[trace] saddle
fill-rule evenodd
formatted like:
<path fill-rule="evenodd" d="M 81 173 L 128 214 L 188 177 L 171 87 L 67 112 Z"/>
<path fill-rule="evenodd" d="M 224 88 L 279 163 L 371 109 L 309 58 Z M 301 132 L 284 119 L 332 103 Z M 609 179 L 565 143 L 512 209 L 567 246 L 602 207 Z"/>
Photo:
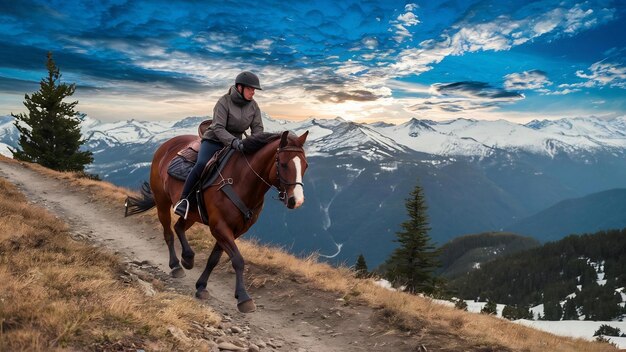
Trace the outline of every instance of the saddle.
<path fill-rule="evenodd" d="M 205 166 L 201 174 L 199 182 L 195 185 L 191 191 L 197 197 L 190 197 L 191 206 L 197 207 L 203 224 L 208 224 L 208 216 L 206 212 L 203 198 L 198 190 L 202 191 L 214 184 L 220 172 L 225 166 L 235 150 L 226 146 L 212 156 Z M 180 150 L 170 163 L 167 172 L 171 177 L 184 182 L 196 163 L 201 142 L 200 138 L 189 143 Z M 232 179 L 222 180 L 220 188 L 226 195 L 239 209 L 243 214 L 246 221 L 250 220 L 253 214 L 246 206 L 232 189 Z M 198 126 L 198 134 L 201 138 L 211 124 L 212 120 L 205 120 Z"/>
<path fill-rule="evenodd" d="M 185 181 L 191 170 L 196 165 L 201 139 L 196 139 L 185 146 L 177 152 L 177 156 L 173 158 L 168 167 L 167 171 L 170 176 L 181 181 Z M 208 187 L 215 177 L 211 177 L 217 169 L 222 169 L 225 165 L 230 155 L 229 151 L 230 147 L 226 146 L 213 155 L 204 168 L 199 181 L 203 185 L 202 189 Z M 198 134 L 200 138 L 211 124 L 212 120 L 205 120 L 198 126 Z"/>

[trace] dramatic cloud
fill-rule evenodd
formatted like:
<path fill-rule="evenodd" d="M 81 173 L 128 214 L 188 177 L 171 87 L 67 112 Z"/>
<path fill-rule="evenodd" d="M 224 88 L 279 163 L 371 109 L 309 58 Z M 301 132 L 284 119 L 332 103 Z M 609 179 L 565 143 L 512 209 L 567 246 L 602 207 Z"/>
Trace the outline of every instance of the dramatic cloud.
<path fill-rule="evenodd" d="M 370 91 L 360 90 L 352 90 L 354 91 L 340 92 L 335 92 L 322 95 L 319 98 L 320 101 L 325 102 L 341 103 L 349 100 L 354 101 L 373 101 L 379 98 Z"/>
<path fill-rule="evenodd" d="M 416 99 L 417 103 L 409 107 L 415 111 L 426 111 L 430 110 L 447 112 L 451 113 L 471 111 L 487 110 L 491 110 L 505 104 L 510 103 L 524 99 L 524 95 L 516 92 L 512 92 L 499 88 L 493 87 L 484 82 L 466 81 L 467 82 L 441 83 L 433 84 L 430 88 L 431 96 L 425 99 Z"/>
<path fill-rule="evenodd" d="M 38 82 L 29 81 L 4 77 L 0 76 L 0 92 L 7 94 L 15 94 L 15 92 L 26 92 L 30 93 L 38 90 L 40 87 Z M 24 93 L 21 93 L 20 96 L 24 96 Z"/>
<path fill-rule="evenodd" d="M 370 116 L 411 117 L 410 107 L 419 106 L 451 112 L 491 109 L 524 98 L 518 91 L 529 90 L 552 95 L 626 88 L 624 66 L 617 58 L 624 45 L 614 31 L 624 22 L 624 12 L 614 0 L 579 2 L 575 0 L 509 1 L 441 1 L 414 3 L 396 0 L 367 2 L 353 0 L 287 3 L 272 0 L 249 6 L 240 2 L 218 2 L 209 6 L 203 2 L 138 1 L 90 2 L 82 0 L 63 2 L 22 1 L 0 1 L 0 89 L 19 97 L 45 74 L 45 53 L 52 50 L 65 80 L 78 84 L 81 106 L 96 107 L 103 112 L 118 99 L 116 115 L 123 113 L 121 107 L 140 115 L 146 101 L 154 103 L 146 118 L 165 115 L 161 112 L 209 113 L 215 99 L 223 94 L 241 69 L 258 73 L 265 89 L 257 98 L 282 116 L 319 114 L 328 117 L 344 113 L 346 118 L 366 118 Z M 567 71 L 552 57 L 556 51 L 566 60 L 579 60 L 575 69 Z M 495 82 L 505 73 L 503 89 L 476 81 Z M 571 39 L 586 41 L 564 49 L 563 42 Z M 591 27 L 596 31 L 592 40 L 580 34 Z M 514 49 L 523 45 L 524 60 L 518 60 L 521 50 Z M 550 73 L 550 81 L 545 72 L 531 68 L 539 67 Z M 431 85 L 444 80 L 453 83 Z M 606 103 L 605 107 L 626 105 Z M 559 87 L 551 92 L 546 88 Z"/>
<path fill-rule="evenodd" d="M 452 55 L 462 55 L 468 52 L 487 51 L 503 51 L 528 42 L 536 38 L 550 34 L 554 37 L 573 34 L 613 19 L 615 15 L 615 10 L 603 8 L 596 11 L 589 9 L 583 9 L 584 4 L 577 4 L 570 8 L 557 7 L 553 9 L 525 16 L 519 20 L 504 13 L 490 21 L 473 22 L 473 18 L 463 20 L 436 39 L 424 40 L 418 47 L 406 49 L 399 53 L 397 63 L 392 65 L 390 74 L 400 76 L 422 73 L 428 71 L 446 57 Z"/>
<path fill-rule="evenodd" d="M 615 63 L 601 61 L 595 63 L 590 66 L 587 72 L 577 70 L 576 75 L 581 78 L 589 80 L 581 85 L 586 86 L 584 87 L 597 86 L 606 86 L 622 88 L 626 88 L 626 66 Z"/>
<path fill-rule="evenodd" d="M 542 89 L 546 86 L 552 85 L 552 82 L 549 81 L 545 72 L 538 70 L 533 70 L 529 71 L 525 71 L 517 73 L 512 73 L 505 76 L 504 88 L 514 90 Z"/>
<path fill-rule="evenodd" d="M 507 91 L 503 89 L 493 87 L 484 82 L 467 81 L 465 82 L 458 82 L 445 84 L 441 83 L 431 85 L 437 95 L 471 97 L 491 99 L 508 100 L 506 101 L 521 99 L 524 97 L 521 93 Z"/>
<path fill-rule="evenodd" d="M 405 13 L 401 14 L 395 20 L 389 21 L 392 27 L 395 32 L 394 40 L 399 43 L 403 42 L 404 40 L 412 38 L 412 34 L 408 30 L 406 27 L 414 26 L 420 23 L 420 22 L 416 15 L 412 11 L 418 8 L 416 4 L 411 3 L 405 6 Z"/>

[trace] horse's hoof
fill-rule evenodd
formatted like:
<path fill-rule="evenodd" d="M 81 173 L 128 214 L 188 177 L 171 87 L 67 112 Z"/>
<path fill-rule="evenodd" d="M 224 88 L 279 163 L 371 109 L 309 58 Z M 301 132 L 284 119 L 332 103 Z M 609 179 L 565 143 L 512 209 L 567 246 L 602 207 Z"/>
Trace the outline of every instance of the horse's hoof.
<path fill-rule="evenodd" d="M 210 296 L 209 293 L 209 291 L 205 289 L 201 289 L 203 290 L 197 290 L 195 295 L 196 297 L 197 298 L 201 300 L 208 300 Z"/>
<path fill-rule="evenodd" d="M 192 256 L 188 258 L 182 257 L 181 260 L 182 265 L 185 269 L 190 270 L 194 267 L 194 256 Z"/>
<path fill-rule="evenodd" d="M 181 278 L 186 276 L 186 274 L 183 268 L 179 266 L 177 266 L 171 270 L 171 276 L 175 278 Z"/>
<path fill-rule="evenodd" d="M 256 310 L 256 306 L 253 300 L 251 299 L 246 301 L 245 301 L 238 304 L 237 306 L 239 311 L 243 313 L 248 313 L 253 312 Z"/>

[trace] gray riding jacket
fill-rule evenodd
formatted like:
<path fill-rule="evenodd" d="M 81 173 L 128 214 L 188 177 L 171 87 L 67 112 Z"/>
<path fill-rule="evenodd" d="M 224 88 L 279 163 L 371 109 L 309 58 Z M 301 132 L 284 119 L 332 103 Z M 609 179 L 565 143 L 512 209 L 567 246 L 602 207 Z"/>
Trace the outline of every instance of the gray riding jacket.
<path fill-rule="evenodd" d="M 203 134 L 202 138 L 221 143 L 225 145 L 230 145 L 235 138 L 241 139 L 244 132 L 250 127 L 252 135 L 263 132 L 263 126 L 260 109 L 255 101 L 246 101 L 233 85 L 227 93 L 219 99 L 214 108 L 213 115 L 213 121 L 207 131 Z"/>

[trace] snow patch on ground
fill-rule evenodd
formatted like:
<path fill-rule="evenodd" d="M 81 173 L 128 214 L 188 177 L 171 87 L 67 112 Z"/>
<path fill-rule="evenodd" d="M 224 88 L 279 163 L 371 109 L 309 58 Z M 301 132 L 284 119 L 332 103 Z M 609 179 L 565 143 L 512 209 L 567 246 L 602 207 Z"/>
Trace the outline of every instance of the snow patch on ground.
<path fill-rule="evenodd" d="M 623 332 L 626 331 L 626 322 L 612 321 L 552 321 L 530 320 L 521 319 L 514 322 L 527 326 L 561 336 L 566 336 L 576 338 L 582 338 L 590 341 L 595 340 L 594 333 L 599 329 L 601 325 L 608 325 L 619 329 Z M 616 337 L 607 336 L 605 337 L 622 349 L 626 348 L 626 337 Z"/>

